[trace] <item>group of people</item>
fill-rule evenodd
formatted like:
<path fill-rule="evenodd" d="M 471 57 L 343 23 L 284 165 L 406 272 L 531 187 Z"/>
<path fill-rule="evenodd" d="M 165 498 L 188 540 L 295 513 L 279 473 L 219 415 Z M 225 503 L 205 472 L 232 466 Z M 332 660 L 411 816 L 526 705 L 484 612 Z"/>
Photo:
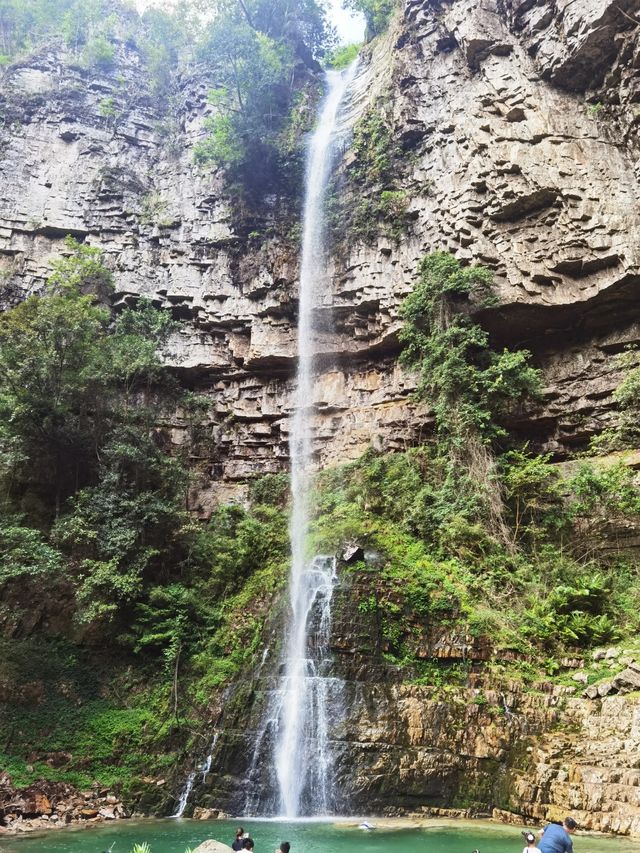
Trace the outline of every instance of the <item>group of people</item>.
<path fill-rule="evenodd" d="M 564 818 L 562 824 L 554 822 L 549 824 L 542 829 L 537 840 L 532 832 L 524 831 L 523 835 L 527 844 L 522 853 L 573 853 L 573 847 L 571 835 L 577 828 L 577 822 L 570 816 Z"/>
<path fill-rule="evenodd" d="M 532 832 L 526 831 L 522 833 L 526 843 L 523 853 L 573 853 L 573 844 L 570 836 L 577 828 L 577 823 L 572 817 L 566 816 L 562 823 L 556 822 L 550 823 L 540 831 L 538 841 Z M 245 832 L 243 827 L 238 827 L 232 847 L 233 851 L 254 850 L 254 842 Z M 291 844 L 287 841 L 283 841 L 274 853 L 290 853 Z M 477 849 L 472 853 L 480 853 Z"/>
<path fill-rule="evenodd" d="M 522 853 L 573 853 L 573 844 L 570 836 L 577 828 L 577 824 L 574 818 L 567 816 L 562 823 L 556 822 L 550 823 L 541 830 L 537 842 L 534 833 L 527 831 L 521 832 L 527 844 Z M 479 849 L 474 849 L 471 853 L 480 853 Z"/>
<path fill-rule="evenodd" d="M 550 823 L 541 830 L 537 840 L 532 832 L 525 830 L 522 834 L 527 844 L 522 853 L 573 853 L 573 846 L 571 836 L 577 828 L 577 823 L 572 817 L 566 816 L 562 823 L 556 822 Z M 243 827 L 238 827 L 235 834 L 235 839 L 232 845 L 233 851 L 254 850 L 254 843 L 250 836 L 246 834 Z M 274 853 L 290 853 L 291 846 L 288 841 L 283 841 Z M 477 849 L 472 853 L 480 853 Z"/>
<path fill-rule="evenodd" d="M 234 851 L 242 851 L 246 850 L 250 851 L 254 851 L 254 841 L 245 831 L 243 827 L 238 827 L 235 834 L 235 838 L 231 846 Z M 291 844 L 287 841 L 283 841 L 275 851 L 275 853 L 290 853 Z"/>

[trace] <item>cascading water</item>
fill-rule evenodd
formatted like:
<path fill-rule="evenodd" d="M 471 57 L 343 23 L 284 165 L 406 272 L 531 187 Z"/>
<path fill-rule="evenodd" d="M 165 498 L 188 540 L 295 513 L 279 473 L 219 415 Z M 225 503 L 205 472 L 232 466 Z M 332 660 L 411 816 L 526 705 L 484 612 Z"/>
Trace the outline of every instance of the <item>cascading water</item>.
<path fill-rule="evenodd" d="M 196 777 L 196 771 L 194 770 L 189 773 L 180 795 L 177 806 L 176 811 L 172 816 L 174 818 L 181 818 L 183 815 L 193 788 Z"/>
<path fill-rule="evenodd" d="M 212 767 L 213 756 L 219 736 L 219 732 L 215 732 L 209 751 L 202 765 L 196 770 L 192 770 L 188 775 L 179 797 L 176 812 L 170 817 L 177 818 L 181 818 L 185 811 L 198 774 L 201 774 L 202 782 L 205 783 L 206 778 Z"/>
<path fill-rule="evenodd" d="M 331 785 L 332 758 L 329 735 L 329 709 L 333 717 L 340 702 L 341 682 L 328 676 L 330 664 L 329 649 L 331 614 L 330 604 L 335 580 L 335 558 L 320 555 L 300 570 L 293 606 L 293 619 L 288 644 L 281 721 L 275 757 L 282 815 L 295 818 L 302 811 L 308 815 L 330 814 L 334 807 Z"/>
<path fill-rule="evenodd" d="M 331 664 L 329 645 L 332 595 L 336 580 L 336 566 L 334 557 L 320 556 L 310 559 L 308 553 L 309 501 L 312 455 L 312 414 L 315 360 L 317 352 L 314 323 L 314 309 L 326 288 L 325 225 L 325 202 L 335 149 L 339 136 L 339 114 L 345 95 L 357 69 L 354 62 L 345 72 L 327 72 L 328 90 L 319 113 L 318 123 L 308 145 L 299 296 L 298 334 L 298 372 L 290 439 L 292 510 L 290 529 L 292 564 L 289 589 L 291 612 L 281 664 L 283 675 L 276 688 L 271 690 L 266 712 L 256 738 L 248 779 L 266 762 L 275 768 L 277 791 L 256 791 L 253 785 L 245 803 L 246 813 L 278 813 L 287 817 L 329 814 L 335 810 L 331 776 L 332 760 L 330 718 L 333 724 L 340 717 L 341 681 L 330 676 Z"/>
<path fill-rule="evenodd" d="M 327 813 L 330 808 L 328 773 L 331 761 L 328 748 L 327 692 L 330 688 L 322 669 L 327 657 L 331 613 L 330 605 L 335 576 L 335 560 L 317 556 L 310 564 L 307 552 L 312 431 L 311 421 L 316 345 L 314 333 L 313 310 L 325 279 L 325 200 L 331 169 L 339 107 L 355 72 L 355 62 L 346 72 L 328 72 L 328 91 L 308 149 L 299 296 L 298 337 L 298 366 L 295 406 L 290 435 L 292 510 L 290 526 L 292 565 L 290 581 L 291 623 L 286 646 L 284 699 L 276 751 L 276 769 L 283 815 L 297 817 L 302 802 L 315 813 Z M 310 651 L 309 637 L 315 635 L 315 648 Z"/>

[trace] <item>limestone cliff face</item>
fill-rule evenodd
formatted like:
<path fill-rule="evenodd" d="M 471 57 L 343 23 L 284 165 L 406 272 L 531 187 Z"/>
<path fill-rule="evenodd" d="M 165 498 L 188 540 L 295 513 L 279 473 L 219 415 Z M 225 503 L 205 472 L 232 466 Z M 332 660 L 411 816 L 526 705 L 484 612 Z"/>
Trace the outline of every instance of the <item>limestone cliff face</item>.
<path fill-rule="evenodd" d="M 341 683 L 342 721 L 332 732 L 333 776 L 341 813 L 428 816 L 492 816 L 505 822 L 536 824 L 574 814 L 582 829 L 640 836 L 640 696 L 640 649 L 611 649 L 561 661 L 567 684 L 508 679 L 484 664 L 491 653 L 480 638 L 461 635 L 407 614 L 404 639 L 421 659 L 437 660 L 444 683 L 437 686 L 411 682 L 412 671 L 387 663 L 388 644 L 375 614 L 358 604 L 371 599 L 375 585 L 375 573 L 352 573 L 343 565 L 334 597 L 332 634 L 333 676 Z M 268 658 L 228 696 L 219 709 L 211 773 L 197 779 L 189 808 L 204 817 L 212 809 L 251 814 L 252 792 L 274 788 L 273 768 L 255 759 L 254 748 L 274 733 L 264 717 L 278 664 L 279 613 L 273 613 Z M 467 669 L 464 687 L 445 675 L 458 665 Z M 585 689 L 587 680 L 612 670 L 621 671 L 617 678 L 600 679 Z"/>
<path fill-rule="evenodd" d="M 375 50 L 361 81 L 370 101 L 378 100 L 405 152 L 397 185 L 410 196 L 411 236 L 395 247 L 382 240 L 368 250 L 357 244 L 351 247 L 335 278 L 335 302 L 357 298 L 370 305 L 377 281 L 391 281 L 396 293 L 402 294 L 422 253 L 441 247 L 462 258 L 494 269 L 501 305 L 484 313 L 483 320 L 496 339 L 529 347 L 545 371 L 548 387 L 543 407 L 527 415 L 526 431 L 557 452 L 582 441 L 606 420 L 610 391 L 619 380 L 610 356 L 638 338 L 638 312 L 634 306 L 639 264 L 636 137 L 638 76 L 630 56 L 637 52 L 638 26 L 633 24 L 634 3 L 625 8 L 606 2 L 543 3 L 507 3 L 460 0 L 452 3 L 408 2 L 398 28 Z"/>
<path fill-rule="evenodd" d="M 297 246 L 286 239 L 263 238 L 278 222 L 278 199 L 259 225 L 258 237 L 234 230 L 230 199 L 221 176 L 194 165 L 193 145 L 202 135 L 208 85 L 197 73 L 178 82 L 175 109 L 169 116 L 154 97 L 137 52 L 120 45 L 116 72 L 103 77 L 68 64 L 60 52 L 44 53 L 6 69 L 2 82 L 4 125 L 2 132 L 0 226 L 1 303 L 7 305 L 41 288 L 49 272 L 49 261 L 64 251 L 63 238 L 67 233 L 100 247 L 115 274 L 118 301 L 126 302 L 143 294 L 184 321 L 172 344 L 171 360 L 189 383 L 211 396 L 211 437 L 198 500 L 204 513 L 214 500 L 241 493 L 249 477 L 285 469 L 287 465 L 287 442 L 295 353 Z M 414 383 L 397 369 L 393 352 L 384 351 L 385 307 L 368 325 L 359 320 L 359 306 L 354 304 L 340 331 L 327 342 L 327 366 L 316 387 L 318 447 L 326 458 L 354 457 L 372 441 L 400 449 L 414 434 L 406 398 Z M 385 284 L 384 303 L 395 304 L 398 298 L 391 283 Z M 179 421 L 174 434 L 176 442 L 182 440 Z"/>
<path fill-rule="evenodd" d="M 324 462 L 353 457 L 369 445 L 394 450 L 414 439 L 429 423 L 410 401 L 413 380 L 396 367 L 398 306 L 415 279 L 417 262 L 425 252 L 444 247 L 465 260 L 483 263 L 494 269 L 501 303 L 481 317 L 497 340 L 528 346 L 546 372 L 547 392 L 542 407 L 522 415 L 516 427 L 558 454 L 584 441 L 607 420 L 611 391 L 619 379 L 611 356 L 638 339 L 639 195 L 635 129 L 638 121 L 638 1 L 520 2 L 409 0 L 383 40 L 364 55 L 349 119 L 354 122 L 370 104 L 379 104 L 404 152 L 396 165 L 397 185 L 410 197 L 409 228 L 398 242 L 382 235 L 369 243 L 345 238 L 332 263 L 333 289 L 319 310 L 327 315 L 323 370 L 315 394 L 318 459 Z M 173 345 L 173 361 L 190 382 L 211 396 L 211 438 L 197 500 L 204 513 L 215 499 L 242 492 L 247 476 L 285 469 L 295 347 L 297 245 L 285 237 L 264 237 L 279 219 L 278 199 L 258 226 L 260 236 L 247 237 L 235 220 L 222 175 L 194 166 L 192 148 L 202 133 L 208 84 L 196 69 L 178 80 L 172 109 L 160 108 L 137 51 L 122 43 L 115 72 L 101 75 L 71 65 L 60 51 L 43 52 L 3 71 L 0 246 L 4 305 L 40 288 L 67 232 L 105 249 L 122 302 L 144 293 L 184 321 Z"/>
<path fill-rule="evenodd" d="M 348 118 L 353 123 L 370 106 L 382 111 L 404 153 L 396 164 L 396 186 L 409 197 L 408 229 L 398 241 L 382 234 L 367 242 L 345 235 L 331 262 L 332 289 L 320 308 L 328 320 L 322 344 L 323 369 L 314 394 L 318 462 L 350 459 L 372 444 L 381 449 L 401 449 L 428 428 L 428 415 L 410 400 L 414 381 L 397 367 L 398 306 L 413 285 L 419 258 L 440 248 L 494 269 L 500 304 L 477 311 L 497 342 L 526 345 L 546 374 L 543 404 L 516 417 L 513 427 L 560 457 L 606 424 L 619 375 L 613 357 L 630 343 L 640 342 L 640 224 L 637 126 L 640 119 L 638 0 L 406 0 L 388 34 L 365 52 Z M 41 53 L 3 71 L 0 153 L 0 267 L 4 306 L 40 289 L 67 233 L 101 247 L 116 275 L 119 301 L 126 302 L 142 294 L 173 311 L 183 324 L 172 345 L 172 361 L 188 382 L 211 397 L 211 432 L 194 506 L 205 514 L 214 501 L 242 494 L 251 475 L 285 470 L 295 354 L 297 246 L 288 236 L 264 237 L 278 224 L 279 199 L 259 224 L 260 237 L 239 228 L 222 175 L 195 167 L 192 152 L 207 113 L 207 83 L 196 70 L 178 80 L 171 114 L 157 104 L 138 53 L 122 44 L 113 75 L 96 75 L 69 64 L 59 51 Z M 445 699 L 432 689 L 404 684 L 380 659 L 379 650 L 359 649 L 353 630 L 337 624 L 333 643 L 344 675 L 349 678 L 349 720 L 341 737 L 343 787 L 354 810 L 385 809 L 392 802 L 412 811 L 452 802 L 516 807 L 537 820 L 574 808 L 595 828 L 640 834 L 639 714 L 637 697 L 586 698 L 556 693 L 493 692 L 480 682 Z M 228 711 L 217 766 L 235 772 L 260 722 L 260 681 Z M 195 794 L 202 805 L 239 805 L 243 799 L 231 775 L 210 780 Z M 484 657 L 455 638 L 425 638 L 425 654 L 456 660 L 459 654 Z M 179 418 L 171 426 L 177 444 L 183 436 Z M 348 177 L 349 151 L 339 166 Z"/>

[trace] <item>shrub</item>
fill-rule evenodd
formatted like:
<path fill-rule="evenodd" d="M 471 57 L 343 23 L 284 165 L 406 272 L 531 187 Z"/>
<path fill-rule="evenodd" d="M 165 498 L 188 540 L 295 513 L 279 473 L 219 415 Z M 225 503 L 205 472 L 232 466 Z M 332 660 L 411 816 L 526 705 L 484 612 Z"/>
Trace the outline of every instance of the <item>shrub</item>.
<path fill-rule="evenodd" d="M 97 34 L 87 41 L 82 53 L 83 62 L 89 67 L 95 67 L 104 70 L 108 70 L 114 65 L 115 59 L 115 46 L 104 34 Z"/>
<path fill-rule="evenodd" d="M 326 61 L 326 66 L 336 70 L 341 70 L 347 68 L 357 57 L 361 48 L 361 44 L 357 43 L 341 46 L 332 51 Z"/>

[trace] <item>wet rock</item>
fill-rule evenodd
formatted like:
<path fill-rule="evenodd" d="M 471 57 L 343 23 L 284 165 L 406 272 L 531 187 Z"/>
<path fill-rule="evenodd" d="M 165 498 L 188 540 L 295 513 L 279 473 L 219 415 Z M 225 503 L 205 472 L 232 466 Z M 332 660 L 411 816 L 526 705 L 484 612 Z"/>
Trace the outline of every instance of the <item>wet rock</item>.
<path fill-rule="evenodd" d="M 96 818 L 99 814 L 99 810 L 92 808 L 82 808 L 79 813 L 81 818 L 86 820 Z"/>
<path fill-rule="evenodd" d="M 105 820 L 115 820 L 117 816 L 113 808 L 104 807 L 98 810 L 97 815 Z"/>
<path fill-rule="evenodd" d="M 193 818 L 197 820 L 209 820 L 218 819 L 219 815 L 219 810 L 210 808 L 196 807 L 193 812 Z"/>

